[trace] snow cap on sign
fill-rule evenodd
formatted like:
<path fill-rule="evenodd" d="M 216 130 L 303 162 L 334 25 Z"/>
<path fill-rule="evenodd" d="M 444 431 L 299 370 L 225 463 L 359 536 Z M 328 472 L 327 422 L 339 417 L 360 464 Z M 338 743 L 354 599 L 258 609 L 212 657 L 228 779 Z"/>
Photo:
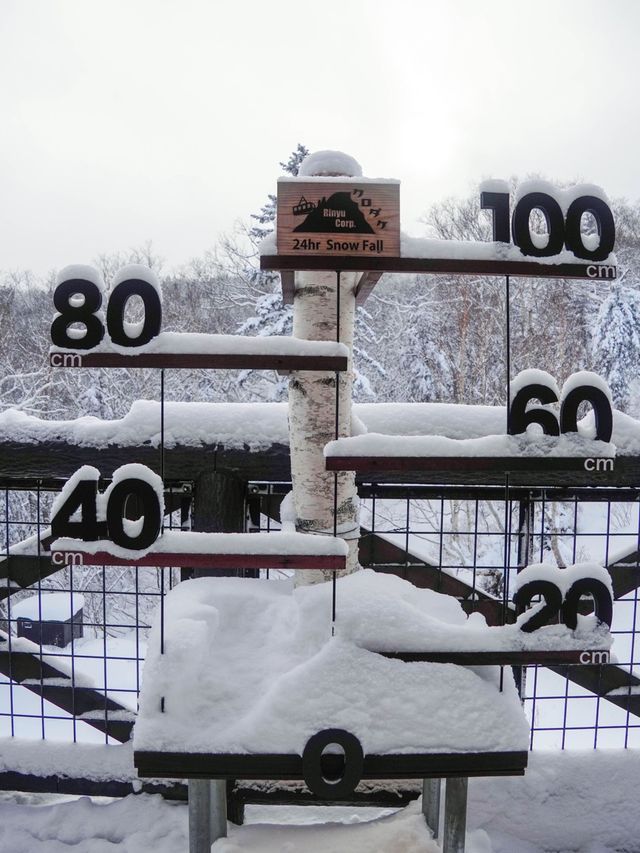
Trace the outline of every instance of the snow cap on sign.
<path fill-rule="evenodd" d="M 111 283 L 111 291 L 120 283 L 132 279 L 136 279 L 144 281 L 151 285 L 157 292 L 162 302 L 162 290 L 161 285 L 155 272 L 146 265 L 133 263 L 135 264 L 128 264 L 119 269 L 115 275 Z"/>
<path fill-rule="evenodd" d="M 65 281 L 74 280 L 85 280 L 91 282 L 97 286 L 101 291 L 105 291 L 105 285 L 103 277 L 100 271 L 94 267 L 88 265 L 78 264 L 72 264 L 64 267 L 57 273 L 56 280 L 57 285 Z"/>
<path fill-rule="evenodd" d="M 526 386 L 538 384 L 548 387 L 555 393 L 557 397 L 560 397 L 560 391 L 556 379 L 546 371 L 534 368 L 529 368 L 519 372 L 510 382 L 510 392 L 512 399 L 521 390 Z"/>
<path fill-rule="evenodd" d="M 505 179 L 486 178 L 481 181 L 479 187 L 480 192 L 509 193 L 510 189 L 509 184 Z"/>
<path fill-rule="evenodd" d="M 612 400 L 611 391 L 606 380 L 599 375 L 591 371 L 583 370 L 574 373 L 569 376 L 562 386 L 561 395 L 563 399 L 574 389 L 583 385 L 592 386 L 602 391 L 611 404 Z"/>
<path fill-rule="evenodd" d="M 298 177 L 310 177 L 315 176 L 328 177 L 332 176 L 361 177 L 363 173 L 360 165 L 352 156 L 339 151 L 323 150 L 308 154 L 299 166 Z"/>

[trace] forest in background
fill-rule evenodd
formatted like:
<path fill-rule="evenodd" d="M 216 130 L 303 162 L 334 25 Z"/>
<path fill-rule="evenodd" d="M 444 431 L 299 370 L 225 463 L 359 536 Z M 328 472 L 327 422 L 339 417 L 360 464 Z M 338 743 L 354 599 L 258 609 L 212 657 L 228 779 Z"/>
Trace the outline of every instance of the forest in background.
<path fill-rule="evenodd" d="M 384 275 L 357 316 L 354 353 L 356 401 L 446 402 L 494 405 L 506 402 L 504 278 L 409 275 Z M 640 205 L 619 199 L 612 204 L 617 228 L 618 278 L 617 282 L 515 279 L 511 283 L 511 374 L 530 367 L 547 370 L 561 383 L 575 370 L 593 369 L 609 381 L 617 408 L 640 418 Z M 230 334 L 291 335 L 293 308 L 282 304 L 279 274 L 259 271 L 259 243 L 275 227 L 275 196 L 270 196 L 261 210 L 179 271 L 167 271 L 152 244 L 93 260 L 108 284 L 123 264 L 140 262 L 154 269 L 163 284 L 163 330 Z M 54 370 L 47 365 L 56 271 L 41 281 L 25 270 L 0 274 L 0 411 L 11 407 L 47 419 L 69 419 L 89 414 L 106 419 L 123 417 L 136 399 L 159 399 L 159 372 L 149 369 Z M 425 533 L 412 539 L 412 545 L 437 552 L 438 531 L 445 522 L 452 535 L 445 538 L 442 559 L 450 565 L 482 567 L 478 583 L 492 593 L 501 594 L 503 509 L 483 501 L 475 523 L 473 501 L 412 501 L 412 510 Z M 286 400 L 288 379 L 272 371 L 168 370 L 165 381 L 168 400 L 249 402 Z M 154 595 L 141 606 L 148 620 L 157 601 L 159 574 L 153 570 L 106 577 L 101 569 L 76 572 L 74 584 L 84 594 L 89 621 L 98 626 L 107 591 L 112 622 L 118 623 L 113 607 L 130 620 L 135 618 L 133 598 L 117 594 L 126 587 Z M 475 189 L 464 199 L 449 198 L 431 207 L 423 217 L 425 236 L 462 240 L 491 240 L 491 216 L 479 207 L 479 191 Z M 570 507 L 550 501 L 537 525 L 545 529 L 544 550 L 559 566 L 571 561 L 571 531 L 576 523 Z M 38 499 L 43 519 L 47 517 L 51 495 L 11 491 L 7 507 L 16 524 L 7 525 L 6 546 L 36 532 L 34 521 Z M 404 502 L 378 502 L 376 529 L 401 530 L 405 513 Z M 307 150 L 300 144 L 281 168 L 293 175 Z M 65 569 L 48 579 L 53 588 L 68 589 L 71 579 Z M 634 522 L 622 506 L 623 517 L 613 519 L 613 528 L 626 531 Z M 139 319 L 136 297 L 129 302 L 127 320 Z M 485 535 L 478 547 L 467 532 L 475 527 Z M 0 619 L 8 615 L 0 605 Z"/>
<path fill-rule="evenodd" d="M 386 274 L 357 314 L 354 359 L 356 378 L 354 388 L 356 401 L 448 402 L 493 405 L 505 402 L 505 286 L 502 278 Z M 618 281 L 614 282 L 514 278 L 511 284 L 511 374 L 530 367 L 548 370 L 560 383 L 579 369 L 595 370 L 609 382 L 617 409 L 640 417 L 640 204 L 617 199 L 612 203 L 617 230 Z M 135 399 L 158 399 L 159 383 L 155 370 L 56 370 L 48 367 L 49 329 L 52 320 L 55 271 L 41 280 L 26 270 L 0 272 L 0 410 L 12 407 L 44 418 L 67 419 L 89 414 L 108 419 L 124 416 Z M 291 306 L 283 306 L 278 274 L 259 272 L 258 242 L 274 228 L 275 196 L 270 196 L 260 212 L 239 223 L 234 235 L 221 237 L 214 246 L 176 271 L 164 270 L 162 259 L 151 244 L 94 259 L 108 284 L 117 270 L 126 263 L 143 263 L 154 269 L 163 284 L 163 330 L 234 334 L 291 334 Z M 183 370 L 167 372 L 166 391 L 168 399 L 210 401 L 270 401 L 286 399 L 288 380 L 272 372 Z M 425 236 L 447 239 L 487 241 L 491 239 L 491 212 L 480 210 L 478 189 L 463 198 L 450 198 L 432 206 L 423 217 Z M 282 168 L 293 175 L 307 150 L 299 145 Z M 136 297 L 129 302 L 127 319 L 137 319 Z"/>

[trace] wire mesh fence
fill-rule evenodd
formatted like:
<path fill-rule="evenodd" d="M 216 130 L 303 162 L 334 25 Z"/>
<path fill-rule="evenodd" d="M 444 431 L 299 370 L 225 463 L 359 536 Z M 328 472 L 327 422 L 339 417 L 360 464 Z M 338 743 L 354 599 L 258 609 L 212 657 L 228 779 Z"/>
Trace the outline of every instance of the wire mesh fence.
<path fill-rule="evenodd" d="M 515 672 L 531 727 L 531 748 L 631 747 L 640 745 L 640 651 L 637 637 L 640 527 L 639 490 L 587 489 L 544 490 L 512 489 L 506 501 L 504 489 L 363 484 L 361 488 L 361 561 L 364 566 L 406 577 L 418 585 L 452 594 L 451 582 L 466 611 L 497 625 L 513 617 L 512 592 L 518 570 L 536 561 L 562 566 L 591 561 L 609 567 L 614 581 L 615 602 L 613 624 L 616 688 L 597 674 L 612 667 L 530 667 Z M 4 487 L 1 493 L 0 607 L 0 736 L 111 743 L 116 741 L 110 729 L 92 724 L 101 716 L 131 722 L 135 714 L 149 629 L 166 593 L 181 579 L 180 569 L 131 567 L 52 566 L 47 555 L 48 520 L 55 489 L 34 484 L 20 488 Z M 280 530 L 280 502 L 291 486 L 286 483 L 252 483 L 247 486 L 246 507 L 247 530 Z M 165 527 L 189 529 L 191 493 L 179 483 L 165 519 Z M 574 677 L 578 669 L 589 674 L 590 681 Z M 282 577 L 285 572 L 262 572 L 264 577 Z M 25 679 L 25 661 L 36 668 Z M 90 711 L 84 710 L 89 693 L 94 698 Z"/>

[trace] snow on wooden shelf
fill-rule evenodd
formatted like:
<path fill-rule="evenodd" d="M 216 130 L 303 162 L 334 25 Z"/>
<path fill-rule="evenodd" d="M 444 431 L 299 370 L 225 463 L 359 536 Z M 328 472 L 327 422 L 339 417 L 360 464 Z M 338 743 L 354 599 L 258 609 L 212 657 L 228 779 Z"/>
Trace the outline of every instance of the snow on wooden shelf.
<path fill-rule="evenodd" d="M 449 664 L 419 663 L 409 665 L 368 651 L 361 641 L 375 638 L 405 648 L 414 632 L 424 644 L 427 636 L 457 637 L 468 620 L 456 599 L 416 587 L 398 578 L 363 570 L 337 580 L 336 637 L 331 636 L 332 583 L 293 588 L 292 582 L 203 577 L 175 587 L 165 599 L 164 646 L 161 654 L 159 625 L 155 623 L 149 643 L 134 739 L 137 767 L 146 773 L 168 772 L 173 757 L 163 758 L 159 753 L 174 753 L 174 771 L 188 759 L 190 772 L 248 779 L 254 773 L 267 778 L 300 778 L 300 757 L 309 738 L 322 729 L 342 728 L 359 738 L 365 755 L 365 774 L 419 774 L 490 770 L 492 759 L 511 773 L 524 766 L 529 731 L 511 676 L 506 672 L 501 693 L 498 668 L 484 667 L 480 672 Z"/>
<path fill-rule="evenodd" d="M 593 649 L 586 647 L 582 650 L 577 649 L 553 650 L 539 650 L 529 649 L 485 651 L 466 651 L 448 650 L 416 652 L 412 651 L 398 651 L 394 652 L 371 650 L 387 658 L 410 663 L 420 662 L 449 663 L 465 666 L 503 666 L 542 665 L 547 666 L 604 664 L 609 662 L 610 654 L 608 649 L 601 648 Z"/>
<path fill-rule="evenodd" d="M 249 336 L 162 332 L 145 346 L 126 348 L 106 342 L 91 350 L 64 350 L 51 346 L 49 358 L 52 367 L 137 367 L 301 370 L 320 370 L 343 371 L 347 369 L 349 350 L 344 344 L 328 341 L 309 341 L 287 336 Z"/>
<path fill-rule="evenodd" d="M 135 551 L 120 547 L 107 540 L 89 542 L 70 538 L 59 538 L 51 544 L 51 558 L 54 565 L 99 565 L 180 566 L 228 569 L 294 569 L 338 571 L 344 569 L 348 545 L 341 539 L 311 534 L 272 532 L 266 533 L 217 533 L 166 531 L 147 549 Z"/>
<path fill-rule="evenodd" d="M 439 435 L 397 436 L 369 433 L 328 442 L 325 448 L 326 469 L 330 471 L 350 470 L 361 473 L 431 471 L 463 471 L 467 473 L 484 471 L 523 472 L 533 471 L 540 472 L 582 471 L 595 476 L 615 470 L 616 445 L 590 439 L 581 434 L 566 434 L 559 437 L 529 433 L 521 435 L 490 435 L 465 439 L 451 438 Z"/>
<path fill-rule="evenodd" d="M 300 755 L 287 753 L 266 753 L 244 754 L 233 753 L 171 752 L 147 750 L 135 750 L 134 763 L 140 778 L 172 778 L 296 780 L 304 777 L 303 762 Z M 528 752 L 524 750 L 515 751 L 493 750 L 482 752 L 449 752 L 434 750 L 434 752 L 369 754 L 364 755 L 361 780 L 445 778 L 455 776 L 523 775 L 528 762 Z M 323 756 L 323 766 L 330 777 L 339 776 L 342 769 L 341 756 Z"/>

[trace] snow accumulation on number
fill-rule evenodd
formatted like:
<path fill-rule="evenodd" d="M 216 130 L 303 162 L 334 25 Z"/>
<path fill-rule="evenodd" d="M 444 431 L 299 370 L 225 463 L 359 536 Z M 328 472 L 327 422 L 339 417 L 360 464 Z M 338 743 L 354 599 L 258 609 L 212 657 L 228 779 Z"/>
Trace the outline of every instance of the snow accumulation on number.
<path fill-rule="evenodd" d="M 331 583 L 292 588 L 291 582 L 207 577 L 176 586 L 166 598 L 164 652 L 161 656 L 159 625 L 153 628 L 145 665 L 139 713 L 134 732 L 134 750 L 200 752 L 301 754 L 310 736 L 329 727 L 343 728 L 355 734 L 368 754 L 438 752 L 516 751 L 528 749 L 528 727 L 511 678 L 505 670 L 505 690 L 500 693 L 498 670 L 489 666 L 474 670 L 449 664 L 409 663 L 388 659 L 362 647 L 368 643 L 424 642 L 429 635 L 446 644 L 465 631 L 466 616 L 453 598 L 415 587 L 399 578 L 363 571 L 337 580 L 337 635 L 331 638 Z"/>

